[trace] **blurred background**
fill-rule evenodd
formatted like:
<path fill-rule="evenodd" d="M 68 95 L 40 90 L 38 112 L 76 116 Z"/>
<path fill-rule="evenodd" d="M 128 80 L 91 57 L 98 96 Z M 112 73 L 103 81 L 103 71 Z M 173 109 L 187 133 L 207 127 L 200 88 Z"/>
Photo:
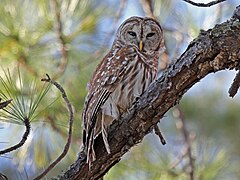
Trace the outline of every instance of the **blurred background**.
<path fill-rule="evenodd" d="M 92 0 L 1 0 L 0 7 L 0 74 L 3 81 L 10 77 L 13 85 L 25 102 L 34 101 L 32 97 L 44 88 L 44 83 L 40 81 L 47 73 L 63 86 L 74 108 L 73 138 L 70 150 L 67 155 L 44 179 L 48 179 L 61 173 L 76 159 L 81 143 L 82 130 L 81 121 L 81 113 L 86 93 L 86 86 L 97 64 L 110 49 L 117 28 L 123 20 L 131 16 L 153 16 L 162 24 L 165 34 L 166 53 L 162 55 L 159 69 L 164 69 L 166 65 L 174 62 L 192 40 L 198 36 L 200 29 L 206 30 L 218 23 L 224 22 L 231 17 L 235 8 L 239 4 L 239 0 L 232 0 L 207 8 L 196 7 L 181 0 L 104 0 L 100 1 Z M 189 179 L 193 176 L 197 179 L 240 179 L 240 120 L 238 114 L 240 108 L 239 95 L 230 99 L 227 92 L 236 72 L 232 71 L 225 71 L 209 75 L 187 92 L 177 108 L 172 108 L 161 121 L 161 130 L 167 142 L 165 146 L 161 145 L 157 136 L 152 133 L 146 136 L 144 140 L 123 157 L 121 161 L 110 170 L 105 177 L 106 180 L 117 179 L 139 180 L 150 179 Z M 20 149 L 0 156 L 0 172 L 6 175 L 10 179 L 32 179 L 44 169 L 60 154 L 65 144 L 68 133 L 68 111 L 59 92 L 52 86 L 37 106 L 36 115 L 31 118 L 31 132 L 26 142 Z M 0 117 L 0 150 L 10 147 L 20 141 L 25 130 L 22 120 Z M 210 1 L 196 1 L 195 2 L 208 2 Z"/>

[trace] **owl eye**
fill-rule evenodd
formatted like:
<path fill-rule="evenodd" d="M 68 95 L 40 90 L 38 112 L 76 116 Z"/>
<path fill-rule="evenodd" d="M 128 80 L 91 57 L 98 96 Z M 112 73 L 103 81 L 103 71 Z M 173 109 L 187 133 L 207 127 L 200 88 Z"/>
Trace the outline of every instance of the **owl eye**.
<path fill-rule="evenodd" d="M 136 37 L 136 33 L 133 31 L 128 31 L 128 34 L 134 37 Z"/>
<path fill-rule="evenodd" d="M 148 33 L 146 37 L 151 37 L 155 35 L 155 33 L 151 32 L 153 33 Z"/>

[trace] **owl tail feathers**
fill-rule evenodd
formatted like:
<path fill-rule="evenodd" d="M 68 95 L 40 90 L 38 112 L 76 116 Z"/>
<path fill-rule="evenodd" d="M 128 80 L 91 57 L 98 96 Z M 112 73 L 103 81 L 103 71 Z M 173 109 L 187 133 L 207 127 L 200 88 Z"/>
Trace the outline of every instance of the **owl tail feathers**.
<path fill-rule="evenodd" d="M 103 114 L 102 115 L 102 124 L 101 122 L 102 129 L 101 127 L 102 136 L 104 143 L 106 149 L 108 154 L 110 154 L 110 147 L 108 141 L 108 135 L 107 131 L 109 126 L 109 124 L 107 120 L 107 118 L 105 119 L 106 116 Z"/>
<path fill-rule="evenodd" d="M 108 141 L 108 135 L 106 129 L 107 128 L 102 128 L 102 135 L 104 143 L 106 149 L 108 154 L 110 154 L 110 147 Z"/>
<path fill-rule="evenodd" d="M 89 170 L 91 166 L 91 163 L 95 161 L 96 160 L 96 156 L 94 148 L 94 139 L 92 138 L 90 138 L 90 140 L 87 150 L 87 163 L 89 163 Z M 110 148 L 107 138 L 108 134 L 107 136 L 107 132 L 105 128 L 103 128 L 102 131 L 102 135 L 104 143 L 106 149 L 108 154 L 110 154 Z"/>
<path fill-rule="evenodd" d="M 88 147 L 87 150 L 87 162 L 89 165 L 89 170 L 91 169 L 92 161 L 93 163 L 96 159 L 96 155 L 94 149 L 94 142 L 90 142 Z M 103 136 L 103 139 L 105 147 L 108 153 L 109 155 L 110 153 L 110 148 L 108 143 L 107 138 L 104 134 Z"/>
<path fill-rule="evenodd" d="M 93 133 L 91 133 L 91 137 L 89 139 L 89 143 L 87 143 L 87 154 L 86 152 L 87 156 L 87 162 L 89 165 L 89 170 L 90 170 L 92 162 L 94 162 L 96 159 L 96 155 L 94 149 L 94 144 Z"/>
<path fill-rule="evenodd" d="M 85 152 L 87 156 L 87 162 L 89 165 L 89 170 L 93 161 L 94 162 L 96 159 L 96 154 L 94 148 L 94 142 L 96 138 L 97 138 L 100 133 L 102 134 L 102 138 L 103 138 L 104 145 L 108 154 L 110 154 L 110 147 L 108 141 L 108 133 L 107 133 L 109 125 L 113 122 L 113 118 L 106 116 L 103 115 L 101 119 L 100 120 L 102 121 L 97 121 L 100 123 L 97 123 L 99 128 L 96 128 L 96 127 L 87 135 L 85 131 L 84 132 L 83 145 L 84 143 Z"/>

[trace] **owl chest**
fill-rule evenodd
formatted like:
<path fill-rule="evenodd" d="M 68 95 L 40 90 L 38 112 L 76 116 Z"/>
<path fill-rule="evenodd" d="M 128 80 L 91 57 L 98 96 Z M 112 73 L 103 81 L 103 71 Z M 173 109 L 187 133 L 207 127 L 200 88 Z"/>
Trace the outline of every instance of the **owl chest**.
<path fill-rule="evenodd" d="M 156 75 L 147 65 L 141 62 L 133 62 L 131 63 L 130 63 L 124 74 L 125 74 L 116 86 L 116 89 L 112 92 L 110 96 L 103 106 L 102 109 L 103 113 L 114 117 L 116 120 L 119 116 L 119 115 L 127 111 L 127 109 L 131 107 L 132 104 L 138 96 L 139 97 L 146 90 L 149 85 L 154 79 Z"/>

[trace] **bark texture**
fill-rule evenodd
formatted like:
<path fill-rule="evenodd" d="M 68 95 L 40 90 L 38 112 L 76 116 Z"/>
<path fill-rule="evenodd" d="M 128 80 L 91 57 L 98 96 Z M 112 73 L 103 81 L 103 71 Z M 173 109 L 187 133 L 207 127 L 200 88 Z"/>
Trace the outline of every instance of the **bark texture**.
<path fill-rule="evenodd" d="M 195 84 L 207 75 L 214 72 L 229 69 L 234 69 L 239 70 L 240 64 L 240 8 L 238 7 L 234 13 L 234 16 L 229 20 L 221 24 L 216 25 L 214 28 L 206 31 L 201 31 L 198 37 L 190 43 L 185 52 L 177 59 L 175 63 L 171 65 L 163 72 L 162 76 L 153 83 L 130 110 L 128 114 L 124 115 L 120 120 L 115 122 L 110 128 L 109 138 L 109 142 L 111 149 L 111 154 L 107 154 L 101 139 L 96 143 L 96 148 L 97 160 L 93 162 L 90 171 L 87 163 L 86 165 L 86 158 L 82 150 L 79 154 L 79 157 L 74 164 L 72 164 L 66 172 L 56 179 L 96 179 L 100 178 L 112 167 L 121 160 L 121 157 L 135 145 L 141 142 L 145 135 L 151 132 L 153 128 L 170 108 L 179 103 L 183 95 Z"/>

